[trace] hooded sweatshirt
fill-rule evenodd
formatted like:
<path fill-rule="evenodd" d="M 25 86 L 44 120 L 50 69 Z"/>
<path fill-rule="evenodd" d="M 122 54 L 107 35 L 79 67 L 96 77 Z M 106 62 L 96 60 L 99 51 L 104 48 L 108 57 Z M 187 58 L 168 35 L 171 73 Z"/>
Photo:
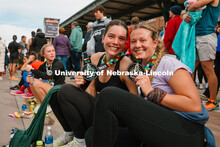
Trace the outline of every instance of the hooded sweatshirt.
<path fill-rule="evenodd" d="M 32 43 L 33 49 L 33 51 L 38 52 L 36 53 L 40 52 L 40 51 L 44 44 L 47 44 L 47 39 L 46 41 L 45 34 L 43 33 L 37 33 L 36 37 L 34 38 Z"/>
<path fill-rule="evenodd" d="M 82 41 L 83 35 L 82 30 L 80 26 L 76 26 L 72 31 L 69 38 L 71 46 L 71 50 L 78 52 L 81 52 L 82 50 Z"/>

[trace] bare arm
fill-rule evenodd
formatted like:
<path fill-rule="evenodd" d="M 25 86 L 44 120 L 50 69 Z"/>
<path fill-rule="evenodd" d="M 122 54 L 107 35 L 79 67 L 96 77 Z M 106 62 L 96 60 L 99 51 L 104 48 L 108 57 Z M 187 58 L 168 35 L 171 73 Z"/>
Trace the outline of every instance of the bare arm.
<path fill-rule="evenodd" d="M 188 11 L 194 11 L 199 8 L 204 6 L 210 3 L 210 4 L 216 0 L 200 0 L 198 1 L 197 1 L 193 3 L 188 7 Z"/>
<path fill-rule="evenodd" d="M 167 94 L 166 95 L 160 104 L 171 109 L 174 110 L 185 112 L 201 112 L 202 110 L 200 98 L 199 94 L 196 87 L 195 86 L 189 73 L 184 69 L 178 69 L 173 75 L 170 79 L 169 82 L 170 87 L 173 89 L 176 94 L 177 95 Z M 139 84 L 145 96 L 153 89 L 150 82 L 149 77 L 145 75 L 141 76 L 139 76 L 135 79 L 138 86 Z"/>
<path fill-rule="evenodd" d="M 28 53 L 29 51 L 30 47 L 32 43 L 32 39 L 29 39 L 28 41 L 27 48 Z"/>
<path fill-rule="evenodd" d="M 121 75 L 120 77 L 121 79 L 126 85 L 129 91 L 130 92 L 136 95 L 138 95 L 138 92 L 137 87 L 135 83 L 129 79 L 127 75 Z M 124 72 L 127 71 L 129 65 L 133 63 L 130 58 L 126 57 L 125 57 L 121 60 L 120 67 L 120 72 Z"/>
<path fill-rule="evenodd" d="M 93 96 L 96 97 L 97 93 L 95 86 L 95 80 L 93 80 L 87 88 L 86 91 L 87 92 Z M 77 87 L 81 87 L 80 86 L 85 84 L 86 82 L 83 77 L 82 75 L 77 75 L 73 78 L 75 78 L 75 80 Z M 91 58 L 91 62 L 96 65 L 98 64 L 98 61 L 100 57 L 103 53 L 98 53 L 94 54 Z"/>
<path fill-rule="evenodd" d="M 169 82 L 169 84 L 174 91 L 175 91 L 176 95 L 167 94 L 162 101 L 161 104 L 165 106 L 174 110 L 186 112 L 201 112 L 202 110 L 200 97 L 196 87 L 189 73 L 184 69 L 178 69 L 170 79 Z"/>
<path fill-rule="evenodd" d="M 35 57 L 32 55 L 31 54 L 29 58 L 28 58 L 27 62 L 24 63 L 20 70 L 21 71 L 25 71 L 26 70 L 26 66 L 31 62 L 34 61 Z"/>

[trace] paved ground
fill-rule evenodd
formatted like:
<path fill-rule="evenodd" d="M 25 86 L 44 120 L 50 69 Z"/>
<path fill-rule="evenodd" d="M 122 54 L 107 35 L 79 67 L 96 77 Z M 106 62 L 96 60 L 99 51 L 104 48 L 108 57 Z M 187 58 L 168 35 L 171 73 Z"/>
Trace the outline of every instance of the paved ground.
<path fill-rule="evenodd" d="M 0 81 L 0 109 L 1 107 L 0 116 L 1 125 L 0 130 L 1 134 L 2 134 L 0 138 L 0 146 L 7 144 L 8 144 L 10 132 L 13 127 L 15 127 L 21 129 L 27 129 L 30 124 L 32 120 L 33 119 L 29 119 L 13 118 L 9 117 L 8 114 L 20 111 L 22 103 L 25 102 L 28 104 L 27 100 L 19 96 L 14 96 L 9 93 L 9 87 L 16 85 L 19 82 L 17 81 L 8 80 L 8 75 L 4 76 L 4 80 Z M 207 124 L 208 127 L 212 130 L 216 140 L 217 146 L 218 147 L 220 147 L 220 110 L 216 111 L 215 111 L 208 113 L 210 114 L 210 118 L 208 123 Z M 54 121 L 55 122 L 51 125 L 52 127 L 52 133 L 54 137 L 55 138 L 59 136 L 63 133 L 63 130 L 53 113 L 50 113 L 49 116 L 51 118 L 47 119 L 52 122 Z M 199 92 L 202 99 L 202 100 L 206 100 L 202 94 L 203 90 L 198 90 Z M 15 75 L 19 78 L 19 72 Z M 68 77 L 66 81 L 69 83 L 70 81 Z M 220 95 L 218 95 L 218 99 L 220 100 Z M 43 129 L 46 130 L 46 127 Z M 46 132 L 45 130 L 44 133 Z M 43 138 L 44 140 L 44 135 Z"/>

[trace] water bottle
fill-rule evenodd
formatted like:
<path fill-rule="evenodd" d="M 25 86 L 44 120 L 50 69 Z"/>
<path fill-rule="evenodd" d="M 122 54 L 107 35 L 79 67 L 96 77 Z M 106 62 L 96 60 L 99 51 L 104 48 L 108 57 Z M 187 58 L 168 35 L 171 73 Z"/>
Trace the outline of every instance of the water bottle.
<path fill-rule="evenodd" d="M 30 111 L 33 115 L 34 113 L 34 109 L 35 107 L 34 102 L 31 102 L 30 109 Z"/>
<path fill-rule="evenodd" d="M 22 106 L 22 111 L 26 111 L 27 110 L 27 106 L 26 103 L 23 103 Z"/>
<path fill-rule="evenodd" d="M 49 125 L 47 128 L 47 135 L 45 137 L 45 147 L 53 147 L 53 136 L 51 134 L 51 128 Z"/>

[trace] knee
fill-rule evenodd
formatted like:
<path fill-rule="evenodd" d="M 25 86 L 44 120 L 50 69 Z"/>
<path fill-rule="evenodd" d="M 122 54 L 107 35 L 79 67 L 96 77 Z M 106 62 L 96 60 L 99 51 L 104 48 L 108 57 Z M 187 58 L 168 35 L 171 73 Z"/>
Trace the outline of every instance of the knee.
<path fill-rule="evenodd" d="M 61 102 L 66 101 L 71 94 L 69 93 L 75 94 L 75 92 L 77 89 L 77 87 L 71 84 L 65 84 L 61 86 L 57 94 L 58 101 Z"/>
<path fill-rule="evenodd" d="M 38 80 L 39 79 L 34 79 L 34 81 L 32 85 L 33 88 L 38 88 L 43 84 L 42 81 Z"/>
<path fill-rule="evenodd" d="M 96 104 L 100 104 L 98 103 L 105 104 L 110 104 L 115 102 L 115 99 L 116 101 L 119 97 L 118 96 L 120 89 L 115 87 L 109 86 L 111 87 L 107 87 L 102 90 L 99 94 L 97 98 L 97 100 Z"/>

